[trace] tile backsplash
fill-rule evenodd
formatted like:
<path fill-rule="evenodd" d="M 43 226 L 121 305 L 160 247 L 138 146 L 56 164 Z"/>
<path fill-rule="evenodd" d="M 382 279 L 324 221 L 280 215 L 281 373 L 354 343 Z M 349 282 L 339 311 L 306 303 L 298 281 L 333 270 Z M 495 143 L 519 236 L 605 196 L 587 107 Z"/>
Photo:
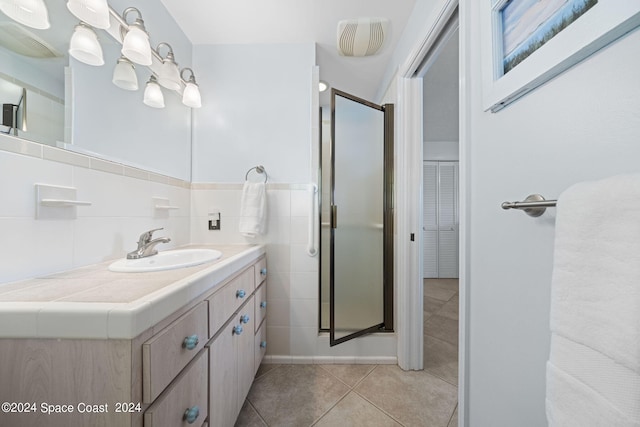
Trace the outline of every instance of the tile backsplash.
<path fill-rule="evenodd" d="M 149 229 L 165 227 L 155 235 L 171 237 L 171 242 L 159 248 L 164 249 L 190 244 L 241 244 L 260 243 L 266 245 L 268 274 L 267 359 L 275 363 L 393 363 L 395 359 L 395 336 L 391 333 L 358 339 L 337 347 L 329 347 L 327 335 L 318 333 L 318 255 L 311 257 L 307 254 L 309 217 L 312 206 L 308 184 L 268 183 L 267 188 L 268 220 L 266 234 L 252 240 L 242 236 L 238 231 L 242 183 L 190 183 L 138 169 L 28 142 L 0 136 L 0 237 L 0 284 L 41 276 L 122 257 L 135 248 L 140 233 Z M 77 207 L 77 220 L 35 220 L 35 183 L 76 187 L 78 200 L 91 201 L 91 205 Z M 153 208 L 154 197 L 162 197 L 178 208 L 160 212 Z M 220 213 L 221 230 L 209 230 L 208 223 L 211 213 Z"/>
<path fill-rule="evenodd" d="M 164 227 L 162 233 L 173 240 L 165 248 L 188 244 L 191 206 L 189 183 L 121 165 L 3 136 L 0 140 L 0 221 L 0 234 L 2 242 L 0 246 L 0 284 L 40 276 L 121 257 L 135 248 L 138 236 L 147 229 Z M 35 184 L 45 184 L 77 188 L 77 200 L 91 201 L 91 206 L 77 206 L 77 220 L 35 220 L 36 207 Z M 160 216 L 153 207 L 152 197 L 164 197 L 180 208 Z"/>

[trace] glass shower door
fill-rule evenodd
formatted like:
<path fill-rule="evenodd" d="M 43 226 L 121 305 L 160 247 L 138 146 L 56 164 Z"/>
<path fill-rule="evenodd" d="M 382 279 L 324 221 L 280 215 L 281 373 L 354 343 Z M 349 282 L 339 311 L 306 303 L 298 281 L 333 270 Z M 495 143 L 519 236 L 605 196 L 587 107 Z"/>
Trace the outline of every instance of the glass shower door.
<path fill-rule="evenodd" d="M 391 185 L 392 145 L 390 139 L 393 129 L 388 120 L 393 114 L 392 105 L 379 106 L 334 89 L 332 93 L 331 185 L 330 296 L 330 342 L 332 346 L 367 333 L 392 329 L 392 258 Z"/>

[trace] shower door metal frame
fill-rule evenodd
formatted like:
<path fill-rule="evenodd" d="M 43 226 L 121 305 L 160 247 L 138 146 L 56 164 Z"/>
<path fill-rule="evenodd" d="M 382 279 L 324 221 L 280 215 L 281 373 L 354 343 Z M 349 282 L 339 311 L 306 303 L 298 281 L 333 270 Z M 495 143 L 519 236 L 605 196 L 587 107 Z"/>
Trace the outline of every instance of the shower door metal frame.
<path fill-rule="evenodd" d="M 330 346 L 334 346 L 364 335 L 377 332 L 394 332 L 394 290 L 393 279 L 394 275 L 393 254 L 393 222 L 394 210 L 393 203 L 394 149 L 394 104 L 379 105 L 337 89 L 331 88 L 331 130 L 330 153 L 331 162 L 330 217 Z M 335 127 L 335 99 L 337 95 L 365 106 L 383 112 L 384 119 L 383 188 L 383 322 L 335 339 L 335 276 L 334 247 L 335 231 L 337 227 L 337 207 L 335 203 L 335 146 L 336 142 Z"/>

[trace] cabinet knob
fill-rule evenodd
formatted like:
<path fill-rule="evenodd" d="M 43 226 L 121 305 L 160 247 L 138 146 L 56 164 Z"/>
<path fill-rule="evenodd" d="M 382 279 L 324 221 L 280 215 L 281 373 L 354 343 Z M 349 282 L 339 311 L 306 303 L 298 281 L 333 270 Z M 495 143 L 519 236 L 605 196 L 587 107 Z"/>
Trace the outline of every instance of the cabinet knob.
<path fill-rule="evenodd" d="M 185 337 L 182 344 L 182 347 L 187 349 L 188 350 L 192 350 L 197 347 L 199 343 L 199 339 L 197 335 L 190 335 L 192 336 Z"/>
<path fill-rule="evenodd" d="M 244 298 L 246 296 L 246 292 L 244 290 L 240 289 L 241 290 L 237 290 L 236 295 L 237 298 Z"/>
<path fill-rule="evenodd" d="M 237 325 L 233 327 L 233 334 L 236 335 L 240 335 L 243 331 L 243 329 L 241 325 Z"/>
<path fill-rule="evenodd" d="M 260 270 L 261 277 L 262 275 L 263 277 L 267 275 L 267 269 L 268 268 L 264 267 Z"/>
<path fill-rule="evenodd" d="M 262 301 L 260 304 L 260 308 L 266 308 L 267 304 L 267 301 Z"/>
<path fill-rule="evenodd" d="M 267 346 L 267 342 L 265 341 L 261 341 L 260 343 L 260 347 L 262 348 L 266 348 Z"/>
<path fill-rule="evenodd" d="M 240 322 L 245 324 L 249 322 L 250 320 L 250 319 L 249 315 L 245 314 L 241 316 L 240 321 Z"/>
<path fill-rule="evenodd" d="M 198 406 L 194 406 L 192 407 L 187 409 L 184 414 L 183 416 L 183 420 L 188 422 L 186 423 L 191 424 L 195 422 L 199 415 L 199 408 Z"/>

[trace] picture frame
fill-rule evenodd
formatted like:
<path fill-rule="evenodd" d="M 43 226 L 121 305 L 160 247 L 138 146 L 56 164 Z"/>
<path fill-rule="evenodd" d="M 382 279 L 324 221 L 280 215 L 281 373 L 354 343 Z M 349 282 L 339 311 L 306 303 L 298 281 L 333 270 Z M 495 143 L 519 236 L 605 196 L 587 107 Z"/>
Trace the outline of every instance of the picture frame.
<path fill-rule="evenodd" d="M 640 0 L 597 0 L 565 27 L 540 46 L 536 48 L 512 68 L 505 71 L 505 34 L 503 26 L 506 8 L 517 6 L 520 1 L 523 8 L 529 7 L 527 0 L 483 0 L 482 9 L 481 35 L 483 63 L 483 109 L 495 113 L 586 58 L 640 25 Z M 509 49 L 513 44 L 513 37 L 510 33 L 506 44 Z M 550 3 L 555 0 L 542 0 L 538 3 Z M 507 19 L 521 19 L 507 15 Z M 566 0 L 570 3 L 575 0 Z"/>

